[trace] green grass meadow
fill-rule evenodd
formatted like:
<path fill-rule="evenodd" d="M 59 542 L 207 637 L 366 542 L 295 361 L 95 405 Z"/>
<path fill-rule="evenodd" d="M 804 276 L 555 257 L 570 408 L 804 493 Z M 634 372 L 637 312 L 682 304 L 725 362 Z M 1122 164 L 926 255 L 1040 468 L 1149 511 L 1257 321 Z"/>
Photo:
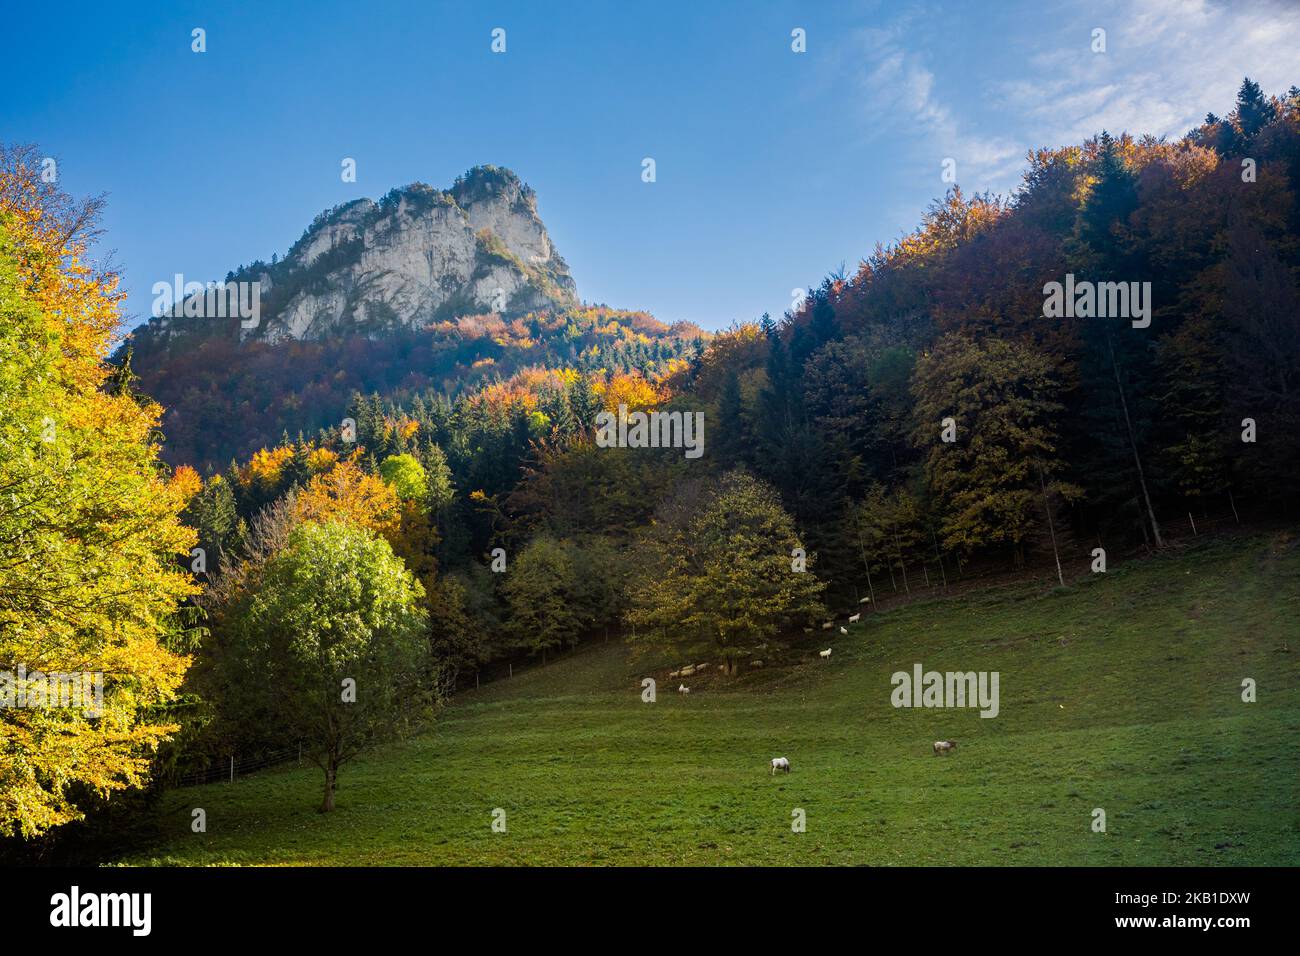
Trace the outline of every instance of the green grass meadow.
<path fill-rule="evenodd" d="M 313 767 L 273 769 L 233 782 L 172 791 L 159 807 L 157 841 L 121 861 L 129 864 L 234 865 L 1230 865 L 1300 864 L 1300 540 L 1276 534 L 1239 540 L 1211 540 L 1179 553 L 1130 563 L 1055 590 L 1029 584 L 927 600 L 872 616 L 832 639 L 833 657 L 823 662 L 809 643 L 798 661 L 726 678 L 688 678 L 690 697 L 679 697 L 664 668 L 636 662 L 618 642 L 580 650 L 554 663 L 458 696 L 429 733 L 373 752 L 343 768 L 336 813 L 319 815 L 323 774 Z M 894 709 L 890 676 L 919 662 L 928 670 L 1000 672 L 1000 715 L 983 720 L 976 709 Z M 960 743 L 955 754 L 935 758 L 930 744 L 947 737 Z M 640 680 L 658 678 L 658 702 L 642 702 Z M 787 755 L 794 772 L 771 777 L 767 762 Z M 191 833 L 191 809 L 207 811 L 207 833 Z M 1242 679 L 1257 681 L 1258 702 L 1242 702 Z M 505 809 L 507 832 L 492 832 L 492 809 Z M 1106 812 L 1106 833 L 1092 832 L 1094 807 Z M 791 832 L 795 809 L 806 812 L 806 833 Z"/>

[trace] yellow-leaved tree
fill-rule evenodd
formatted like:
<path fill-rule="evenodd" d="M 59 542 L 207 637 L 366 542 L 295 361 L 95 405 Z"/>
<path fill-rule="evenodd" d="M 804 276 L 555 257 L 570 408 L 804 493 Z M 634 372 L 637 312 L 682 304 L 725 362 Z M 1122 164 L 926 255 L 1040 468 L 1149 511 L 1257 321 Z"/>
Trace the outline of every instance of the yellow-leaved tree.
<path fill-rule="evenodd" d="M 41 175 L 48 167 L 34 150 L 0 148 L 0 834 L 32 837 L 82 816 L 74 801 L 79 793 L 107 794 L 145 783 L 151 753 L 176 727 L 155 715 L 174 697 L 189 660 L 169 647 L 179 602 L 196 589 L 177 559 L 195 544 L 195 534 L 177 519 L 188 498 L 197 490 L 197 476 L 188 468 L 170 477 L 158 461 L 157 431 L 160 409 L 117 387 L 106 359 L 118 318 L 116 279 L 89 266 L 85 248 L 96 218 L 97 203 L 74 203 Z M 58 687 L 56 675 L 84 676 L 83 691 L 102 675 L 102 704 L 86 706 L 90 698 L 42 695 L 42 688 Z"/>
<path fill-rule="evenodd" d="M 294 505 L 294 518 L 298 521 L 323 523 L 339 521 L 361 527 L 391 539 L 400 527 L 401 507 L 397 493 L 379 477 L 368 474 L 352 459 L 340 461 L 329 470 L 313 477 L 297 495 Z"/>

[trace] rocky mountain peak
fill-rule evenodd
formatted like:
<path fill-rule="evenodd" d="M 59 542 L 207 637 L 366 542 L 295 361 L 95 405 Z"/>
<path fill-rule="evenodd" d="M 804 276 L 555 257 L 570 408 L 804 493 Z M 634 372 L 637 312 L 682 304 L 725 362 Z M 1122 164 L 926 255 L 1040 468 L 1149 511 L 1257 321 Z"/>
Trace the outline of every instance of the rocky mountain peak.
<path fill-rule="evenodd" d="M 576 286 L 537 212 L 536 195 L 512 170 L 478 165 L 459 178 L 446 191 L 418 182 L 392 190 L 380 200 L 356 199 L 319 214 L 282 260 L 257 262 L 229 274 L 227 282 L 260 282 L 260 316 L 255 326 L 238 328 L 240 338 L 271 341 L 315 339 L 348 334 L 376 335 L 476 313 L 518 313 L 577 304 Z M 184 308 L 150 321 L 145 334 L 169 339 L 184 331 L 233 334 L 234 324 L 188 315 Z"/>

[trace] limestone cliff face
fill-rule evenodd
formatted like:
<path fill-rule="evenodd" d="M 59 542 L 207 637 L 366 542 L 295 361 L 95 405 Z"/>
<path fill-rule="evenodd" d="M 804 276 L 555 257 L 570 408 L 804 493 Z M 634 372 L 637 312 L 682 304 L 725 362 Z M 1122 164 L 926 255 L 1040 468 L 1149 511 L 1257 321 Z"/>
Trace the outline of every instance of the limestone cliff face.
<path fill-rule="evenodd" d="M 414 328 L 460 315 L 488 312 L 513 313 L 576 304 L 576 286 L 537 213 L 535 194 L 511 171 L 488 166 L 473 168 L 446 191 L 418 183 L 392 191 L 378 203 L 368 199 L 352 201 L 318 216 L 284 259 L 272 264 L 256 263 L 229 276 L 227 281 L 261 282 L 261 316 L 256 327 L 239 329 L 242 340 L 318 339 L 336 335 L 379 335 L 391 329 Z M 211 324 L 177 315 L 150 321 L 151 332 L 170 339 L 183 329 L 215 331 Z"/>

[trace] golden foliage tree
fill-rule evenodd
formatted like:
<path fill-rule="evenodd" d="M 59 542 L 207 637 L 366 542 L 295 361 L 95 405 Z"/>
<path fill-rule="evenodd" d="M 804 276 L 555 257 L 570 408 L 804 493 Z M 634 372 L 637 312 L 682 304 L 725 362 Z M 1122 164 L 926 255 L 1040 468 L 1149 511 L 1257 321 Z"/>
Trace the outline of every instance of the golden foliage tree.
<path fill-rule="evenodd" d="M 40 160 L 33 150 L 0 150 L 0 468 L 0 705 L 0 833 L 32 837 L 81 816 L 71 797 L 78 787 L 103 795 L 144 783 L 152 750 L 177 728 L 151 715 L 174 697 L 189 660 L 168 647 L 178 603 L 195 589 L 176 558 L 194 546 L 195 534 L 177 519 L 198 482 L 190 469 L 168 479 L 157 457 L 158 406 L 138 400 L 122 383 L 110 383 L 106 358 L 119 317 L 115 277 L 94 270 L 86 261 L 86 242 L 98 211 L 94 203 L 77 205 L 39 177 Z M 40 675 L 104 675 L 100 712 L 51 700 L 40 706 L 15 706 Z"/>
<path fill-rule="evenodd" d="M 379 477 L 364 472 L 354 460 L 339 461 L 330 471 L 315 475 L 295 500 L 295 519 L 324 523 L 337 520 L 371 530 L 391 540 L 399 528 L 401 516 L 399 499 L 394 489 Z"/>
<path fill-rule="evenodd" d="M 1058 454 L 1059 385 L 1049 359 L 1030 345 L 991 338 L 981 342 L 958 332 L 941 338 L 934 349 L 919 358 L 912 390 L 916 399 L 914 438 L 918 447 L 927 451 L 925 475 L 943 513 L 941 532 L 946 548 L 968 554 L 987 547 L 1010 546 L 1021 565 L 1024 544 L 1037 522 L 1040 506 L 1050 490 L 1067 501 L 1078 497 L 1080 489 L 1056 478 L 1065 468 Z"/>

